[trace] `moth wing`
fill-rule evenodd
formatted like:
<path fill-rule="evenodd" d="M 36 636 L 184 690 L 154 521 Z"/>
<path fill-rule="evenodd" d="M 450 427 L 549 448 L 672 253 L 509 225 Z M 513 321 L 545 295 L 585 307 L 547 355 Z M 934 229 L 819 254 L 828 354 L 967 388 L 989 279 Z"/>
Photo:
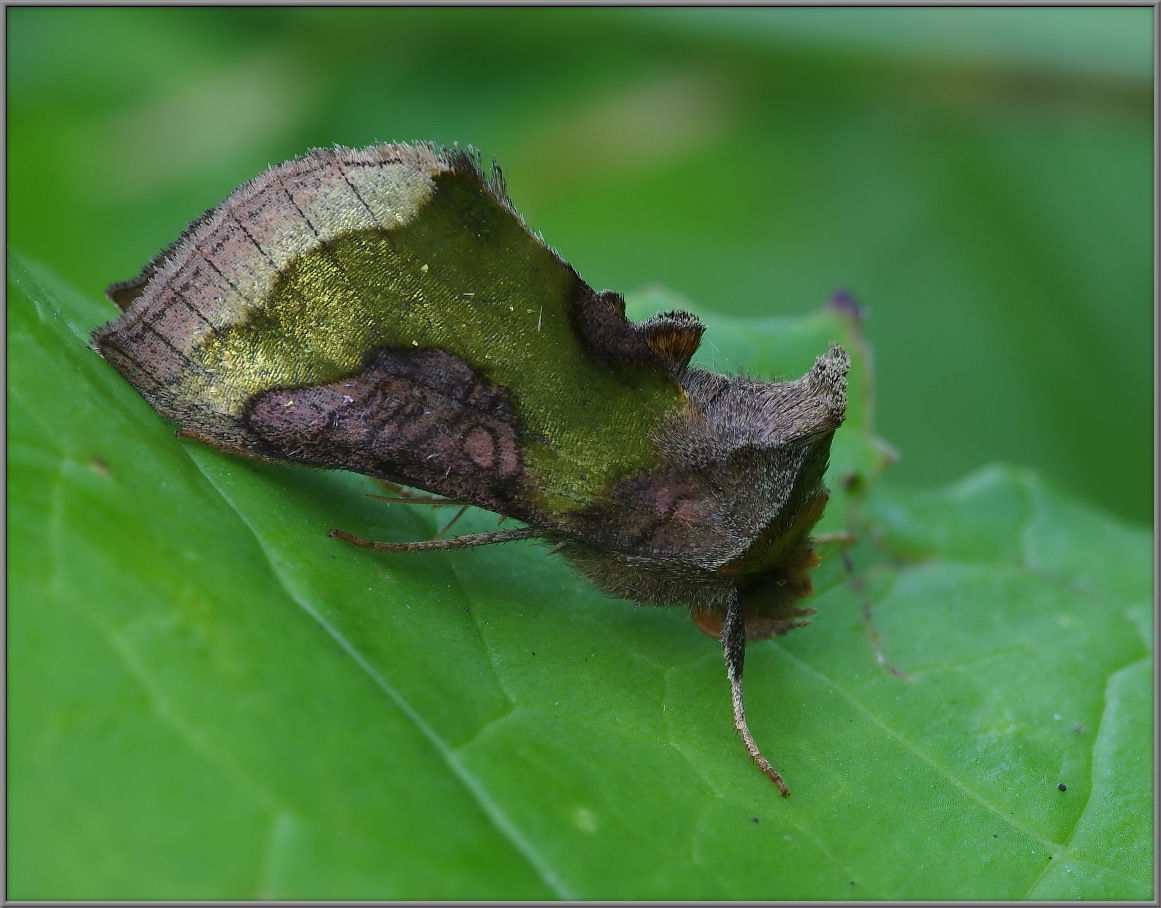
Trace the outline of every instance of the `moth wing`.
<path fill-rule="evenodd" d="M 233 452 L 352 470 L 455 498 L 550 529 L 568 530 L 628 479 L 657 469 L 655 439 L 663 420 L 690 405 L 674 373 L 695 350 L 702 328 L 691 316 L 671 312 L 636 327 L 626 319 L 620 295 L 594 291 L 525 225 L 509 202 L 498 169 L 488 178 L 474 153 L 427 145 L 378 145 L 364 150 L 322 149 L 269 170 L 233 193 L 147 266 L 140 277 L 109 288 L 125 314 L 94 334 L 100 352 L 162 413 L 191 435 Z"/>

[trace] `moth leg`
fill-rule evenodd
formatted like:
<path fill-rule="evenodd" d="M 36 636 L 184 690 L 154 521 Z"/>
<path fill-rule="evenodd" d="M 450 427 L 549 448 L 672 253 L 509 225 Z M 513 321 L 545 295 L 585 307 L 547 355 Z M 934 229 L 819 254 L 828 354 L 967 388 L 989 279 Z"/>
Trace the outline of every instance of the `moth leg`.
<path fill-rule="evenodd" d="M 741 735 L 748 754 L 752 760 L 774 783 L 783 797 L 789 796 L 790 792 L 781 776 L 760 752 L 749 730 L 745 714 L 742 680 L 746 645 L 745 626 L 742 608 L 739 603 L 736 590 L 732 590 L 730 595 L 721 636 L 724 657 L 730 684 L 735 729 Z"/>
<path fill-rule="evenodd" d="M 852 545 L 859 540 L 855 533 L 847 531 L 837 531 L 839 532 L 820 534 L 812 537 L 813 542 L 820 545 L 835 544 L 846 546 Z"/>
<path fill-rule="evenodd" d="M 386 496 L 373 493 L 365 493 L 365 497 L 375 500 L 390 503 L 399 503 L 411 505 L 448 506 L 464 506 L 463 502 L 456 500 L 418 494 L 403 494 L 396 496 Z"/>
<path fill-rule="evenodd" d="M 380 478 L 373 478 L 374 483 L 397 498 L 408 498 L 415 496 L 422 498 L 430 497 L 425 493 L 419 493 L 414 490 L 392 481 Z"/>
<path fill-rule="evenodd" d="M 470 506 L 465 504 L 461 507 L 448 523 L 440 530 L 434 538 L 437 540 L 442 539 L 456 522 L 466 513 Z"/>
<path fill-rule="evenodd" d="M 384 552 L 412 552 L 459 549 L 541 537 L 544 531 L 531 527 L 517 529 L 464 535 L 447 539 L 438 539 L 400 543 L 377 542 L 356 536 L 340 529 L 334 529 L 328 534 L 333 538 L 339 539 L 356 546 Z"/>
<path fill-rule="evenodd" d="M 888 660 L 883 651 L 881 634 L 874 626 L 874 608 L 870 597 L 866 590 L 862 577 L 856 574 L 849 548 L 844 548 L 842 558 L 849 585 L 861 602 L 864 629 L 873 655 L 878 665 L 885 670 L 905 681 L 912 681 L 911 676 Z"/>
<path fill-rule="evenodd" d="M 388 480 L 376 478 L 374 481 L 391 495 L 380 495 L 372 493 L 366 493 L 366 497 L 391 503 L 419 504 L 437 506 L 464 506 L 465 502 L 455 499 L 430 494 L 409 488 Z"/>

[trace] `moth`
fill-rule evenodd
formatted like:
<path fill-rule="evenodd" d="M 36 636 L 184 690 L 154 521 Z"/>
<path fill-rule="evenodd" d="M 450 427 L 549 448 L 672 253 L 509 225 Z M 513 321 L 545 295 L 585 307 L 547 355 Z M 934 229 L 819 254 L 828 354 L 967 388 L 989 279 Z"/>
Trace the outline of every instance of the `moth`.
<path fill-rule="evenodd" d="M 705 327 L 690 313 L 675 310 L 632 324 L 620 294 L 593 289 L 526 225 L 509 200 L 499 167 L 486 174 L 478 152 L 421 143 L 316 150 L 263 172 L 205 213 L 133 279 L 109 286 L 107 294 L 123 313 L 92 335 L 99 353 L 162 415 L 178 424 L 182 434 L 234 454 L 347 470 L 511 517 L 522 527 L 409 543 L 375 542 L 335 530 L 332 536 L 385 553 L 455 549 L 527 539 L 543 540 L 607 595 L 647 604 L 685 606 L 698 627 L 721 641 L 732 697 L 733 721 L 751 758 L 786 796 L 788 787 L 757 747 L 746 722 L 742 682 L 746 641 L 767 639 L 804 624 L 817 554 L 810 534 L 828 501 L 824 479 L 833 435 L 844 419 L 849 355 L 833 344 L 799 380 L 770 382 L 713 373 L 690 365 Z"/>

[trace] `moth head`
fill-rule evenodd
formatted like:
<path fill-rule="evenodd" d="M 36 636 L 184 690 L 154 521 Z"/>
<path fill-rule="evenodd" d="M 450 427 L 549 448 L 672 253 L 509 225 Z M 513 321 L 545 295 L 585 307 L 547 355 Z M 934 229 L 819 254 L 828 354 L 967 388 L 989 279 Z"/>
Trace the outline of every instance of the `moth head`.
<path fill-rule="evenodd" d="M 731 582 L 744 613 L 747 640 L 766 639 L 807 623 L 803 619 L 815 610 L 800 607 L 801 601 L 813 594 L 811 571 L 820 561 L 809 535 L 822 515 L 829 496 L 824 482 L 833 436 L 846 412 L 846 374 L 851 363 L 844 349 L 833 345 L 800 380 L 792 382 L 759 383 L 736 379 L 717 388 L 704 412 L 710 431 L 718 446 L 716 465 L 712 468 L 717 481 L 739 505 L 732 516 L 751 532 L 738 534 L 741 545 L 730 559 L 715 569 L 718 577 Z M 724 610 L 716 605 L 695 607 L 691 615 L 702 631 L 720 637 Z"/>

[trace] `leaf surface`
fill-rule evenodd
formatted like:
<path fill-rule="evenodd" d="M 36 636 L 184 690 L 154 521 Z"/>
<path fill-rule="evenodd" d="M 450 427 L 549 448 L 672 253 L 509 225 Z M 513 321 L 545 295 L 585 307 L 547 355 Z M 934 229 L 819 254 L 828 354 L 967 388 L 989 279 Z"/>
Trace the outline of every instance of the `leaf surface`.
<path fill-rule="evenodd" d="M 365 499 L 372 486 L 360 477 L 234 459 L 175 435 L 87 345 L 87 332 L 112 313 L 13 253 L 9 260 L 9 897 L 20 899 L 820 899 L 1152 898 L 1152 539 L 1074 501 L 1026 471 L 993 466 L 940 493 L 874 487 L 886 455 L 868 428 L 866 360 L 853 322 L 831 310 L 796 321 L 707 319 L 706 354 L 719 367 L 796 377 L 832 339 L 856 349 L 848 424 L 837 434 L 831 473 L 834 498 L 821 530 L 858 529 L 849 573 L 837 548 L 819 570 L 814 625 L 749 649 L 747 699 L 753 733 L 795 792 L 784 801 L 748 761 L 729 724 L 728 690 L 717 644 L 697 633 L 681 610 L 646 609 L 602 598 L 534 543 L 428 556 L 388 556 L 349 548 L 325 536 L 333 526 L 390 540 L 429 538 L 448 515 Z M 870 603 L 882 652 L 908 679 L 877 665 L 862 613 Z M 455 531 L 488 529 L 496 518 L 474 511 Z"/>

